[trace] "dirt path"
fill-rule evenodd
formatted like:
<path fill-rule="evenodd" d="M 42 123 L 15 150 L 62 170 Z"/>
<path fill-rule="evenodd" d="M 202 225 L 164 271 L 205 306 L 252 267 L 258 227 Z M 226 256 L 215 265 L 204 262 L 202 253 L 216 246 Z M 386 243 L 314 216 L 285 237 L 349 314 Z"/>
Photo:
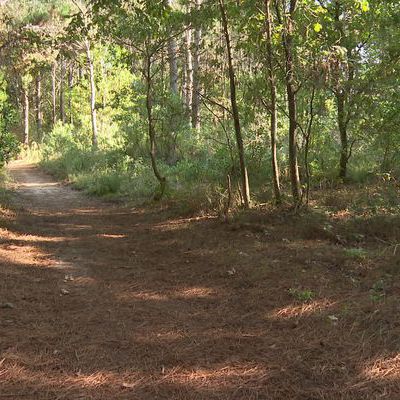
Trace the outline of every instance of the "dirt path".
<path fill-rule="evenodd" d="M 10 172 L 16 182 L 15 199 L 18 211 L 0 222 L 0 321 L 0 399 L 70 400 L 157 399 L 205 400 L 214 399 L 396 399 L 400 397 L 399 321 L 384 314 L 398 315 L 399 307 L 396 301 L 388 301 L 380 308 L 363 300 L 369 289 L 361 283 L 356 289 L 353 281 L 339 271 L 340 248 L 324 240 L 302 240 L 292 236 L 285 223 L 270 220 L 271 232 L 232 229 L 212 218 L 187 219 L 170 217 L 164 212 L 127 209 L 95 200 L 56 182 L 33 166 L 19 162 L 11 165 Z M 311 288 L 316 297 L 308 303 L 297 302 L 287 289 L 294 288 Z"/>

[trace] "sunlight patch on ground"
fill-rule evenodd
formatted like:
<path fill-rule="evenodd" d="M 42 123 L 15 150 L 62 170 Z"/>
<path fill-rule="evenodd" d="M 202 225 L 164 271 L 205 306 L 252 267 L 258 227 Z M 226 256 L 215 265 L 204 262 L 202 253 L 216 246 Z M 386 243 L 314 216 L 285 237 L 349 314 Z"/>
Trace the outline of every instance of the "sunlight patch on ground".
<path fill-rule="evenodd" d="M 208 220 L 214 220 L 218 217 L 212 216 L 202 216 L 204 217 L 199 217 L 179 219 L 174 219 L 167 222 L 156 224 L 153 228 L 154 230 L 161 231 L 173 231 L 178 230 L 187 229 L 192 226 L 193 226 L 194 223 L 203 221 Z"/>
<path fill-rule="evenodd" d="M 117 299 L 125 301 L 136 300 L 142 300 L 161 301 L 168 301 L 169 297 L 165 295 L 159 293 L 151 292 L 127 292 L 117 295 Z"/>
<path fill-rule="evenodd" d="M 206 385 L 209 389 L 211 385 L 220 389 L 225 386 L 232 385 L 233 383 L 238 384 L 239 381 L 246 381 L 246 387 L 249 388 L 258 386 L 269 375 L 269 371 L 264 367 L 252 364 L 245 364 L 243 365 L 224 366 L 219 368 L 210 369 L 200 368 L 195 370 L 183 371 L 179 372 L 175 370 L 165 372 L 166 376 L 171 375 L 171 379 L 174 383 L 185 384 L 189 383 L 196 386 Z"/>
<path fill-rule="evenodd" d="M 12 240 L 20 242 L 61 242 L 67 240 L 63 237 L 51 236 L 28 235 L 26 234 L 17 234 L 8 229 L 0 228 L 0 239 L 8 240 Z M 73 239 L 68 239 L 71 240 L 75 240 Z"/>
<path fill-rule="evenodd" d="M 170 291 L 165 294 L 158 293 L 154 292 L 128 292 L 120 293 L 117 297 L 121 300 L 127 301 L 136 299 L 139 300 L 165 301 L 180 299 L 212 298 L 215 297 L 219 294 L 216 290 L 210 288 L 204 287 L 193 287 L 174 291 Z"/>
<path fill-rule="evenodd" d="M 377 380 L 398 380 L 400 377 L 400 353 L 394 357 L 390 358 L 381 358 L 376 360 L 371 364 L 364 369 L 363 375 L 370 379 Z"/>
<path fill-rule="evenodd" d="M 0 368 L 0 381 L 6 382 L 8 381 L 19 382 L 21 389 L 34 384 L 36 386 L 46 388 L 46 390 L 60 388 L 60 386 L 64 388 L 81 390 L 82 389 L 93 389 L 114 383 L 119 380 L 115 374 L 108 372 L 97 372 L 87 375 L 78 372 L 75 377 L 66 375 L 62 377 L 62 383 L 60 383 L 60 376 L 55 374 L 51 375 L 43 373 L 39 373 L 35 372 L 31 369 L 13 362 L 6 367 Z M 48 359 L 48 364 L 52 364 L 55 362 Z M 26 360 L 20 360 L 21 363 L 25 363 Z"/>
<path fill-rule="evenodd" d="M 88 230 L 93 229 L 92 225 L 84 224 L 65 223 L 59 223 L 58 226 L 64 230 L 67 231 L 73 231 Z"/>
<path fill-rule="evenodd" d="M 2 240 L 2 236 L 8 235 L 6 240 L 13 240 L 17 242 L 63 242 L 67 240 L 63 237 L 51 237 L 31 235 L 16 235 L 8 231 L 7 234 L 4 230 L 0 230 L 0 237 Z M 26 246 L 22 244 L 10 244 L 6 247 L 9 249 L 13 249 L 11 248 L 17 249 Z M 67 239 L 70 241 L 76 239 Z"/>
<path fill-rule="evenodd" d="M 298 317 L 308 316 L 325 310 L 334 306 L 336 303 L 327 299 L 322 299 L 324 300 L 319 300 L 308 303 L 297 305 L 289 305 L 285 307 L 274 310 L 266 316 L 269 318 L 276 319 L 288 319 Z"/>
<path fill-rule="evenodd" d="M 177 223 L 176 221 L 172 221 L 172 222 L 165 224 L 166 223 L 155 225 L 153 228 L 153 230 L 163 232 L 170 231 L 174 231 L 178 230 L 187 229 L 190 227 L 190 223 L 187 222 L 183 223 Z"/>
<path fill-rule="evenodd" d="M 115 378 L 114 374 L 110 373 L 101 372 L 97 372 L 92 374 L 87 375 L 78 373 L 76 377 L 70 378 L 68 379 L 69 383 L 77 385 L 81 387 L 90 388 L 94 388 L 99 386 L 106 385 L 111 381 L 115 382 Z"/>
<path fill-rule="evenodd" d="M 98 234 L 97 236 L 99 237 L 115 239 L 123 238 L 127 238 L 127 235 L 119 234 Z"/>
<path fill-rule="evenodd" d="M 205 287 L 192 287 L 194 288 L 189 288 L 178 291 L 176 293 L 178 297 L 187 298 L 206 298 L 213 297 L 217 296 L 217 291 L 213 289 Z"/>
<path fill-rule="evenodd" d="M 28 182 L 30 183 L 25 182 L 23 183 L 22 183 L 19 185 L 23 188 L 41 188 L 56 187 L 60 186 L 58 182 L 50 182 L 46 183 L 40 182 Z"/>
<path fill-rule="evenodd" d="M 32 267 L 43 266 L 43 260 L 47 255 L 41 252 L 36 248 L 32 246 L 13 246 L 9 249 L 0 248 L 0 257 L 1 261 L 6 263 L 10 265 L 15 264 L 13 265 Z M 16 251 L 17 248 L 21 249 L 21 251 Z"/>

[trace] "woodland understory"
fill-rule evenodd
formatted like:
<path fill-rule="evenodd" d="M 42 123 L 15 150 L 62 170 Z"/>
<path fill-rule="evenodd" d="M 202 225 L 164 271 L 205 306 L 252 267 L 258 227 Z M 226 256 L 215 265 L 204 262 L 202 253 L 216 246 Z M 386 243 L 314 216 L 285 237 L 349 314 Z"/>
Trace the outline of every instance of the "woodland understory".
<path fill-rule="evenodd" d="M 224 213 L 230 208 L 249 207 L 262 203 L 307 205 L 311 191 L 353 182 L 363 184 L 375 179 L 394 180 L 398 179 L 399 151 L 398 83 L 399 71 L 399 5 L 397 1 L 344 0 L 340 1 L 271 1 L 252 0 L 240 1 L 124 1 L 9 1 L 1 4 L 1 158 L 4 163 L 18 152 L 20 140 L 24 146 L 24 156 L 41 163 L 44 168 L 90 193 L 132 200 L 138 203 L 165 198 L 194 211 L 214 209 Z"/>
<path fill-rule="evenodd" d="M 400 2 L 396 0 L 0 0 L 0 399 L 49 399 L 304 400 L 400 399 L 400 111 Z"/>

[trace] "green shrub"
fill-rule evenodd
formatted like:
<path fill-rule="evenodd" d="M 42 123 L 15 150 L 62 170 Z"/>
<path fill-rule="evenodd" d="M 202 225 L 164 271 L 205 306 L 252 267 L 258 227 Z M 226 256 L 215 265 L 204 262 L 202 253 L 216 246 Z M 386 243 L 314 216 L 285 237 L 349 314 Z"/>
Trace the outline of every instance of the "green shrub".
<path fill-rule="evenodd" d="M 87 193 L 99 196 L 103 196 L 115 194 L 119 192 L 121 187 L 121 176 L 117 173 L 113 171 L 101 171 L 92 175 L 84 174 L 78 175 L 75 180 L 75 183 L 77 187 L 84 189 Z"/>
<path fill-rule="evenodd" d="M 303 290 L 294 288 L 290 288 L 288 291 L 291 296 L 297 300 L 303 302 L 308 302 L 314 299 L 315 297 L 315 293 L 311 290 L 305 289 Z"/>
<path fill-rule="evenodd" d="M 0 167 L 4 167 L 2 166 L 9 161 L 13 158 L 17 156 L 21 149 L 20 143 L 16 137 L 12 134 L 8 132 L 2 132 L 0 135 Z"/>

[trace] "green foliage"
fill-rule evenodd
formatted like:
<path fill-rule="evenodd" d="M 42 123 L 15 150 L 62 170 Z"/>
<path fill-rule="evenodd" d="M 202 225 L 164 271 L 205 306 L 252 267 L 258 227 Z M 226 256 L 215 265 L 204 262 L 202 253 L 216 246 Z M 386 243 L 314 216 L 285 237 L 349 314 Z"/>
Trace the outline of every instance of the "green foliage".
<path fill-rule="evenodd" d="M 292 297 L 298 301 L 303 302 L 308 302 L 312 301 L 315 297 L 315 293 L 312 290 L 306 289 L 303 290 L 295 288 L 291 288 L 287 291 Z"/>
<path fill-rule="evenodd" d="M 78 3 L 67 0 L 10 0 L 0 8 L 2 19 L 0 34 L 2 54 L 0 97 L 1 163 L 5 162 L 17 152 L 15 137 L 21 137 L 24 130 L 22 92 L 28 92 L 30 103 L 30 139 L 39 145 L 29 150 L 31 156 L 37 155 L 48 169 L 93 194 L 150 199 L 157 183 L 151 172 L 147 96 L 146 64 L 150 61 L 150 96 L 158 169 L 168 180 L 167 197 L 169 201 L 180 201 L 213 208 L 225 197 L 227 174 L 231 177 L 234 196 L 238 195 L 237 183 L 241 180 L 234 127 L 232 121 L 225 47 L 221 41 L 219 2 L 203 2 L 200 8 L 187 1 L 163 2 L 94 0 Z M 308 170 L 311 189 L 340 185 L 338 170 L 342 147 L 338 117 L 338 94 L 344 95 L 345 117 L 348 138 L 347 151 L 349 163 L 346 182 L 370 185 L 385 172 L 394 181 L 400 177 L 399 106 L 399 36 L 396 28 L 400 19 L 400 10 L 396 1 L 348 0 L 341 2 L 304 0 L 298 3 L 293 30 L 293 59 L 296 88 L 298 155 L 302 184 L 306 188 Z M 255 202 L 271 201 L 272 159 L 269 147 L 271 93 L 267 76 L 264 2 L 225 0 L 225 4 L 231 38 L 238 105 L 251 191 Z M 278 108 L 277 149 L 282 191 L 288 194 L 290 183 L 285 55 L 282 39 L 285 33 L 282 3 L 278 1 L 278 7 L 272 7 L 272 49 Z M 201 94 L 201 129 L 191 128 L 190 104 L 185 101 L 186 89 L 195 65 L 186 65 L 195 55 L 195 34 L 201 27 L 203 32 L 199 47 L 200 60 L 197 89 Z M 96 152 L 91 149 L 91 105 L 85 39 L 90 39 L 90 49 L 93 58 L 99 147 Z M 386 198 L 347 199 L 339 204 L 334 195 L 327 203 L 346 209 L 368 206 L 371 213 L 385 207 Z M 55 116 L 60 119 L 61 93 L 63 88 L 66 120 L 72 123 L 53 126 L 52 93 L 52 69 L 55 64 L 56 81 Z M 172 92 L 170 86 L 170 47 L 172 39 L 179 50 L 175 54 L 178 71 L 178 93 Z M 37 103 L 40 99 L 43 116 L 43 127 L 38 126 L 36 119 Z M 43 98 L 36 99 L 37 81 L 40 77 Z M 184 34 L 190 26 L 192 37 L 188 49 Z M 306 153 L 306 134 L 310 127 L 309 149 Z"/>
<path fill-rule="evenodd" d="M 368 255 L 368 253 L 365 249 L 359 248 L 351 248 L 347 249 L 344 249 L 344 253 L 346 256 L 346 257 L 355 259 L 361 261 L 366 259 Z"/>
<path fill-rule="evenodd" d="M 0 219 L 2 210 L 3 207 L 7 208 L 11 208 L 10 195 L 10 191 L 9 191 L 6 186 L 9 178 L 3 169 L 1 169 L 0 172 Z"/>
<path fill-rule="evenodd" d="M 384 280 L 385 279 L 381 279 L 374 283 L 370 290 L 370 297 L 372 301 L 376 302 L 381 301 L 385 298 L 386 294 L 386 284 Z"/>
<path fill-rule="evenodd" d="M 3 165 L 13 158 L 17 156 L 20 150 L 20 143 L 14 135 L 10 133 L 6 132 L 0 133 L 0 167 L 5 166 Z"/>
<path fill-rule="evenodd" d="M 4 164 L 11 160 L 12 158 L 17 156 L 20 150 L 20 144 L 15 135 L 10 132 L 10 130 L 14 123 L 17 117 L 15 108 L 13 106 L 9 101 L 9 97 L 7 91 L 7 85 L 6 80 L 3 74 L 0 74 L 0 144 L 0 168 L 4 166 Z"/>

